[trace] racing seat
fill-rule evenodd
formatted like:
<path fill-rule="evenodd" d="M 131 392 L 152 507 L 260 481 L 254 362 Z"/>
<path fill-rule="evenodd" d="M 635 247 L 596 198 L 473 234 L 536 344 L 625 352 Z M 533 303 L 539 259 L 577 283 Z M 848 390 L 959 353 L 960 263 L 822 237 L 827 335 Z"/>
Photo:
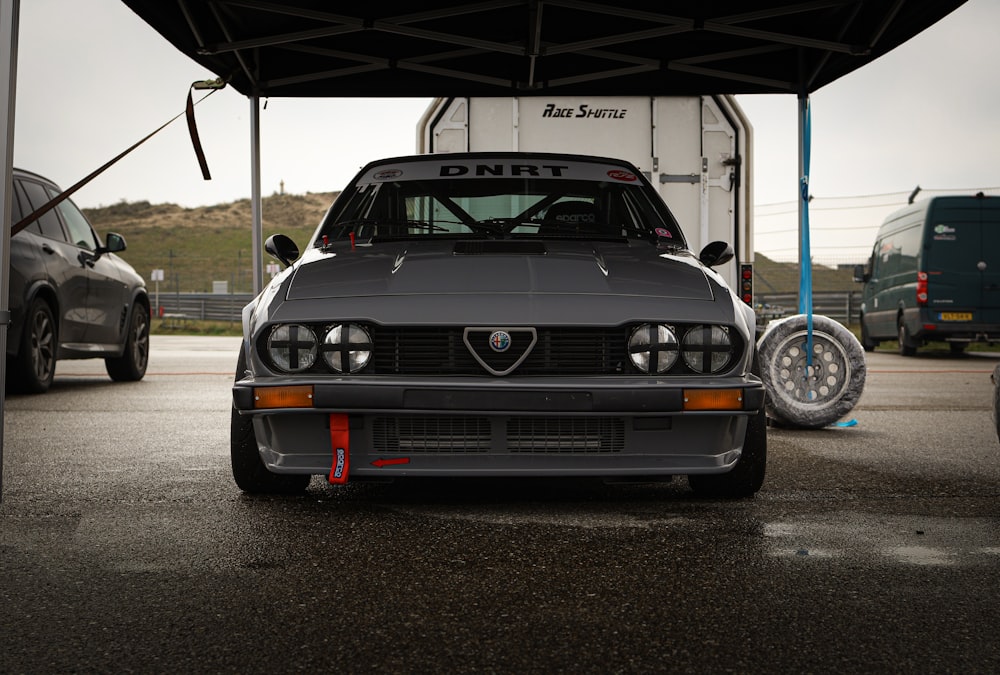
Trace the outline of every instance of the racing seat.
<path fill-rule="evenodd" d="M 594 203 L 582 201 L 565 201 L 556 203 L 547 209 L 543 221 L 537 233 L 541 236 L 587 234 L 599 234 L 599 215 Z"/>

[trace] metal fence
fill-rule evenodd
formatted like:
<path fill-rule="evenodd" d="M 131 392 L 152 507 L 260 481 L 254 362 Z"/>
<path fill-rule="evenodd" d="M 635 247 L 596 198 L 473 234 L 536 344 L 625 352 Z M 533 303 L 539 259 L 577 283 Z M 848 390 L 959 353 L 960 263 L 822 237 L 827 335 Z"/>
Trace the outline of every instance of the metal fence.
<path fill-rule="evenodd" d="M 166 321 L 205 320 L 232 322 L 240 322 L 242 308 L 253 299 L 253 295 L 248 293 L 232 294 L 190 293 L 159 293 L 159 311 L 154 306 L 154 313 Z M 813 294 L 813 314 L 824 315 L 847 325 L 859 323 L 860 291 L 843 291 L 839 292 L 817 292 Z M 787 293 L 779 294 L 769 293 L 756 296 L 759 314 L 769 319 L 798 313 L 798 293 Z"/>
<path fill-rule="evenodd" d="M 839 291 L 835 292 L 813 292 L 813 314 L 826 316 L 846 325 L 857 325 L 860 321 L 861 291 Z M 755 299 L 758 306 L 758 314 L 763 314 L 770 318 L 777 318 L 784 315 L 798 314 L 798 293 L 768 293 L 757 295 Z"/>
<path fill-rule="evenodd" d="M 158 299 L 159 307 L 156 306 L 157 296 L 152 297 L 154 315 L 168 322 L 175 322 L 189 320 L 204 320 L 230 322 L 240 322 L 242 308 L 253 299 L 254 295 L 249 293 L 233 294 L 189 293 L 160 293 Z"/>

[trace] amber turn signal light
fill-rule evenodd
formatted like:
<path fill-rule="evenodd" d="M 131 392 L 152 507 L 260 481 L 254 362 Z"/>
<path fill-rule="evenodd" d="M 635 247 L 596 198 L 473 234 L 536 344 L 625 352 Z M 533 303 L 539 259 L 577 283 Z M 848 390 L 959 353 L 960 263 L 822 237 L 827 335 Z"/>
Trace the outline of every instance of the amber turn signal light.
<path fill-rule="evenodd" d="M 266 387 L 254 388 L 254 408 L 259 409 L 282 408 L 306 408 L 313 407 L 313 385 L 296 385 L 294 386 Z"/>
<path fill-rule="evenodd" d="M 731 410 L 743 410 L 743 389 L 698 389 L 696 390 L 684 390 L 683 394 L 684 400 L 683 410 L 688 411 Z"/>

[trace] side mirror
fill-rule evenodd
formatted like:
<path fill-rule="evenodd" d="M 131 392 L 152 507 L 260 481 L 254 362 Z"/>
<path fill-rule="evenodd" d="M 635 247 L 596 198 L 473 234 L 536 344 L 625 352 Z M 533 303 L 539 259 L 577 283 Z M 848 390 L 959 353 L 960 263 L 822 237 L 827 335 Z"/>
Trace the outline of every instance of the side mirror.
<path fill-rule="evenodd" d="M 285 235 L 280 234 L 276 234 L 269 237 L 265 242 L 264 248 L 266 252 L 283 263 L 286 267 L 292 264 L 299 256 L 299 249 L 292 239 Z"/>
<path fill-rule="evenodd" d="M 114 253 L 126 250 L 126 245 L 125 238 L 121 235 L 117 233 L 108 233 L 106 236 L 105 244 L 96 248 L 93 253 L 87 255 L 89 265 L 93 266 L 97 259 L 106 253 Z"/>
<path fill-rule="evenodd" d="M 853 273 L 853 279 L 855 282 L 864 283 L 868 282 L 870 279 L 870 274 L 866 270 L 866 265 L 855 265 Z"/>
<path fill-rule="evenodd" d="M 104 252 L 109 252 L 114 253 L 126 250 L 126 242 L 124 237 L 120 234 L 111 232 L 106 235 L 106 240 L 105 245 L 103 248 Z"/>
<path fill-rule="evenodd" d="M 707 266 L 712 267 L 725 263 L 734 258 L 735 254 L 731 245 L 723 241 L 715 241 L 706 245 L 701 251 L 699 255 L 699 260 Z"/>

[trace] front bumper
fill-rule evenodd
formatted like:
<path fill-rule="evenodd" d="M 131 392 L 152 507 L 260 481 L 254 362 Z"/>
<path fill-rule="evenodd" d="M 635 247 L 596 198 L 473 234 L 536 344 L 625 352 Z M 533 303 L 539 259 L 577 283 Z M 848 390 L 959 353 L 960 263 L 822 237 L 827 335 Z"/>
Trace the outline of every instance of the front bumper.
<path fill-rule="evenodd" d="M 583 378 L 556 380 L 456 378 L 425 380 L 398 378 L 246 378 L 234 383 L 233 402 L 237 413 L 251 416 L 262 459 L 272 473 L 329 474 L 335 454 L 331 444 L 331 421 L 348 427 L 351 478 L 390 478 L 400 476 L 650 476 L 728 472 L 740 456 L 748 419 L 764 406 L 764 387 L 756 377 L 643 379 L 639 378 Z M 262 390 L 303 385 L 312 387 L 308 407 L 259 409 Z M 696 392 L 727 392 L 739 391 L 739 409 L 692 411 L 685 406 Z"/>

